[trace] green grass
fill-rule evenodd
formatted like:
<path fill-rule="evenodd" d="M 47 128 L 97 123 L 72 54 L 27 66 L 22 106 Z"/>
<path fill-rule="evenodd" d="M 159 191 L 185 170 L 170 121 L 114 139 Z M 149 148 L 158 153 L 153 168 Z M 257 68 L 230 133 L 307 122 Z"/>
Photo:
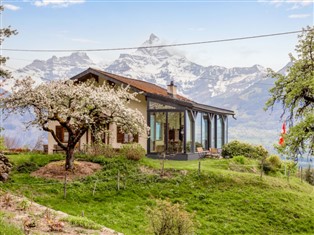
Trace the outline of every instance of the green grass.
<path fill-rule="evenodd" d="M 0 211 L 0 234 L 3 235 L 23 235 L 24 233 L 23 234 L 22 230 L 11 224 L 6 222 L 3 218 L 5 217 L 5 214 Z"/>
<path fill-rule="evenodd" d="M 83 217 L 73 216 L 69 216 L 67 217 L 62 220 L 68 222 L 73 225 L 82 227 L 88 229 L 98 230 L 103 228 L 103 226 L 98 224 L 93 221 L 88 219 L 89 218 Z"/>
<path fill-rule="evenodd" d="M 289 183 L 285 178 L 265 176 L 261 180 L 258 173 L 240 172 L 230 170 L 235 163 L 233 159 L 213 160 L 207 159 L 201 161 L 201 176 L 197 175 L 198 161 L 181 162 L 177 161 L 165 161 L 166 177 L 162 177 L 158 174 L 161 164 L 159 160 L 144 159 L 139 162 L 130 161 L 120 157 L 110 159 L 101 157 L 90 158 L 81 156 L 82 158 L 103 164 L 103 169 L 96 174 L 87 178 L 69 183 L 67 190 L 67 198 L 63 200 L 63 184 L 57 181 L 40 179 L 31 177 L 27 171 L 18 172 L 14 170 L 10 181 L 2 186 L 6 189 L 25 195 L 39 203 L 74 216 L 79 216 L 84 212 L 85 217 L 93 221 L 128 235 L 145 234 L 149 223 L 146 214 L 147 207 L 154 207 L 156 199 L 168 199 L 174 203 L 185 203 L 187 212 L 195 212 L 195 218 L 199 224 L 195 234 L 313 234 L 314 228 L 314 192 L 313 187 L 306 183 L 301 183 L 299 179 L 292 176 Z M 35 156 L 23 155 L 9 157 L 15 163 L 15 169 L 26 162 L 34 162 L 38 167 L 50 161 L 62 159 L 62 156 L 35 155 Z M 117 179 L 118 171 L 121 176 L 120 183 L 120 190 L 117 190 Z M 248 165 L 257 165 L 256 161 L 251 161 Z M 97 181 L 94 197 L 93 190 Z"/>

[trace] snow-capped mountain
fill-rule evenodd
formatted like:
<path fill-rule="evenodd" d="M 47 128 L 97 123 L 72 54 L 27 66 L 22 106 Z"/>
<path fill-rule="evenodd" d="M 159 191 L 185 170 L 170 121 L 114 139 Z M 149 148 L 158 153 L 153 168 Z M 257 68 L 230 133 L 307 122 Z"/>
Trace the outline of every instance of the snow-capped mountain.
<path fill-rule="evenodd" d="M 144 48 L 148 46 L 157 46 L 164 43 L 155 35 L 151 34 L 148 40 L 143 43 L 140 48 L 130 53 L 121 54 L 117 59 L 107 66 L 98 65 L 91 60 L 86 53 L 79 52 L 71 54 L 70 56 L 58 57 L 54 56 L 46 61 L 37 60 L 16 72 L 15 77 L 29 75 L 36 78 L 38 82 L 50 80 L 69 78 L 90 67 L 95 67 L 113 73 L 136 79 L 143 80 L 165 87 L 172 81 L 178 86 L 178 91 L 184 95 L 198 102 L 215 106 L 235 110 L 237 121 L 229 119 L 230 133 L 230 139 L 239 139 L 244 140 L 258 144 L 263 144 L 270 148 L 276 142 L 280 127 L 279 120 L 280 110 L 276 111 L 271 115 L 263 110 L 264 105 L 269 96 L 268 92 L 269 88 L 273 86 L 273 79 L 266 77 L 267 69 L 259 65 L 254 65 L 251 67 L 243 67 L 227 68 L 220 66 L 203 66 L 190 61 L 185 57 L 174 51 L 164 47 Z M 282 71 L 286 71 L 285 67 Z"/>
<path fill-rule="evenodd" d="M 17 70 L 16 77 L 25 75 L 32 76 L 32 78 L 39 82 L 60 79 L 66 79 L 75 75 L 81 72 L 90 67 L 100 67 L 92 61 L 87 55 L 86 53 L 81 52 L 77 52 L 70 55 L 71 56 L 58 57 L 54 56 L 47 60 L 46 61 L 42 60 L 35 60 L 30 64 L 21 69 Z"/>

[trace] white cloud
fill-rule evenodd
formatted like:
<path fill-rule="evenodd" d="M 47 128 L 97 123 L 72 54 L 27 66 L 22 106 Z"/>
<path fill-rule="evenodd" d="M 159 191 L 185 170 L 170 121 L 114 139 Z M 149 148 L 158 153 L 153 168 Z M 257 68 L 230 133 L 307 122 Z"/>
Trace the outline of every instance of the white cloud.
<path fill-rule="evenodd" d="M 4 8 L 9 10 L 16 11 L 20 9 L 20 7 L 10 4 L 4 4 L 4 6 L 3 4 Z"/>
<path fill-rule="evenodd" d="M 293 14 L 288 16 L 290 17 L 288 18 L 295 19 L 301 19 L 306 18 L 312 16 L 309 14 Z"/>
<path fill-rule="evenodd" d="M 292 6 L 288 9 L 292 10 L 302 8 L 310 5 L 314 3 L 314 0 L 273 0 L 269 1 L 263 0 L 259 0 L 259 2 L 266 3 L 268 3 L 275 6 L 275 7 L 279 7 L 285 5 L 287 5 Z"/>
<path fill-rule="evenodd" d="M 85 2 L 85 0 L 36 0 L 34 3 L 35 6 L 40 7 L 46 6 L 50 5 L 56 7 L 66 7 L 70 5 L 76 4 L 80 4 Z"/>

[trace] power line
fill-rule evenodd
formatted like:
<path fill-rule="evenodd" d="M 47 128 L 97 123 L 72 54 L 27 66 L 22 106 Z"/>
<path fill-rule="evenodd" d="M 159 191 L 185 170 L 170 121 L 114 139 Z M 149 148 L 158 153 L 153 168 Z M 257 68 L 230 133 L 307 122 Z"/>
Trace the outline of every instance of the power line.
<path fill-rule="evenodd" d="M 172 44 L 156 45 L 149 46 L 131 47 L 108 48 L 92 49 L 72 49 L 74 50 L 68 49 L 17 49 L 11 48 L 1 49 L 4 51 L 27 52 L 80 52 L 94 52 L 115 51 L 129 50 L 142 49 L 158 48 L 173 47 L 186 46 L 197 45 L 206 44 L 236 41 L 261 38 L 279 36 L 293 34 L 295 34 L 308 31 L 313 31 L 311 30 L 297 30 L 299 31 L 294 31 L 284 32 L 269 34 L 258 35 L 242 37 L 224 39 L 212 40 L 195 42 L 181 43 Z"/>

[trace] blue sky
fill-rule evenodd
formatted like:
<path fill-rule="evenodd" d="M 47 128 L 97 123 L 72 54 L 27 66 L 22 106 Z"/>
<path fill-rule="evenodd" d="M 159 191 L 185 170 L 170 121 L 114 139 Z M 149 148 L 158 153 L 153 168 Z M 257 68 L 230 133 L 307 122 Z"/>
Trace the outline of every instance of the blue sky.
<path fill-rule="evenodd" d="M 98 0 L 91 1 L 85 0 L 70 1 L 66 0 L 10 1 L 3 0 L 6 9 L 2 16 L 2 26 L 10 25 L 19 31 L 18 35 L 8 39 L 3 44 L 3 48 L 32 49 L 82 49 L 127 47 L 140 46 L 152 32 L 167 43 L 179 43 L 220 39 L 300 30 L 308 25 L 313 26 L 313 0 L 297 1 L 278 0 L 272 1 L 135 1 L 114 1 Z M 297 34 L 285 36 L 212 44 L 183 47 L 176 48 L 177 52 L 183 54 L 189 59 L 203 65 L 217 65 L 229 67 L 251 66 L 257 64 L 277 70 L 284 66 L 289 60 L 288 53 L 293 52 L 297 41 Z M 54 55 L 63 56 L 71 53 L 44 53 L 12 52 L 2 51 L 3 55 L 11 57 L 8 66 L 18 68 L 30 63 L 34 59 L 46 59 Z M 88 53 L 95 61 L 111 61 L 118 57 L 120 53 L 127 53 L 131 51 L 121 51 L 119 52 L 106 52 Z"/>

